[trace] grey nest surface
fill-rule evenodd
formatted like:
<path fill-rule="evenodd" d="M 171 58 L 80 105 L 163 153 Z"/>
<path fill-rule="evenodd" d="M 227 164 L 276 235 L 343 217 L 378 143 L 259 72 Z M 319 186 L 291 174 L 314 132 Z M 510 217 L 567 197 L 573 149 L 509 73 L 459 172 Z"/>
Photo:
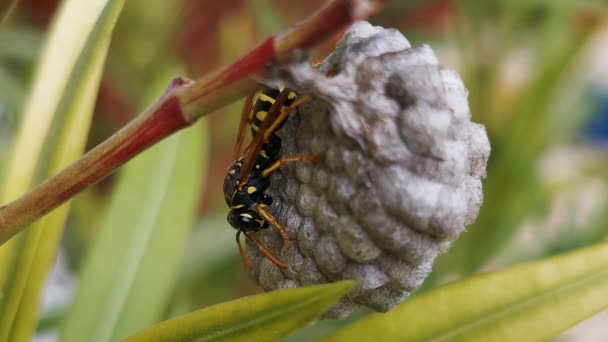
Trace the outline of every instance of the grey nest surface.
<path fill-rule="evenodd" d="M 313 98 L 294 110 L 280 134 L 284 139 L 283 156 L 318 155 L 320 162 L 299 162 L 285 165 L 271 176 L 272 185 L 268 193 L 275 199 L 269 210 L 286 230 L 293 243 L 287 246 L 275 228 L 260 231 L 257 236 L 270 252 L 290 267 L 286 270 L 279 269 L 254 248 L 248 248 L 247 254 L 253 265 L 251 275 L 266 290 L 295 287 L 351 279 L 359 281 L 359 287 L 341 300 L 326 314 L 324 318 L 345 318 L 360 305 L 384 312 L 402 302 L 419 287 L 430 272 L 435 258 L 446 251 L 463 230 L 476 219 L 482 200 L 482 184 L 490 147 L 484 127 L 471 121 L 466 89 L 457 73 L 441 66 L 430 46 L 414 47 L 396 30 L 372 26 L 366 22 L 357 22 L 347 32 L 334 51 L 317 70 L 304 61 L 287 66 L 281 79 L 270 81 L 284 84 Z"/>

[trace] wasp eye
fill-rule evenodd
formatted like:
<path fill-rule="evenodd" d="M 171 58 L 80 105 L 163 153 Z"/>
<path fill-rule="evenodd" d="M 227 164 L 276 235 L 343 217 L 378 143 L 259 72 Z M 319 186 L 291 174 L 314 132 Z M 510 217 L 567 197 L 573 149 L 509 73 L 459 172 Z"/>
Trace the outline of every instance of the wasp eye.
<path fill-rule="evenodd" d="M 239 217 L 237 212 L 233 210 L 230 210 L 227 216 L 227 220 L 230 225 L 237 230 L 240 229 L 240 224 Z"/>

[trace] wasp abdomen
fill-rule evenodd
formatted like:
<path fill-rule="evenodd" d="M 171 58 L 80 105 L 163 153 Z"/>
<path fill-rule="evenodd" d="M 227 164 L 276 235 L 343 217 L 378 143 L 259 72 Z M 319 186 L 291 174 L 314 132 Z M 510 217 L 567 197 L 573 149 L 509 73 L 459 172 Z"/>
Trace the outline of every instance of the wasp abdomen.
<path fill-rule="evenodd" d="M 254 105 L 250 119 L 251 130 L 252 136 L 255 137 L 266 116 L 271 109 L 276 99 L 284 88 L 276 89 L 268 88 L 261 93 Z M 289 91 L 286 101 L 281 105 L 284 107 L 288 107 L 296 100 L 297 96 L 296 92 Z M 278 130 L 283 126 L 284 122 L 276 129 Z M 275 135 L 274 132 L 270 136 Z"/>

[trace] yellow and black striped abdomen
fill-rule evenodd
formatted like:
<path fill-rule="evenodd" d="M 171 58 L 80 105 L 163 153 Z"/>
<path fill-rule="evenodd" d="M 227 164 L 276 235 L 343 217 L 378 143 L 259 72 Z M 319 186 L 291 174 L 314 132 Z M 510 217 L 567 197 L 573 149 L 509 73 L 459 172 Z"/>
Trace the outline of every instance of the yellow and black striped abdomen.
<path fill-rule="evenodd" d="M 249 121 L 251 126 L 251 134 L 255 137 L 258 131 L 275 101 L 276 99 L 284 88 L 282 87 L 279 89 L 274 89 L 268 88 L 261 92 L 258 98 L 254 104 L 250 119 Z M 290 106 L 296 99 L 297 96 L 295 92 L 289 91 L 287 99 L 283 104 L 282 107 Z"/>

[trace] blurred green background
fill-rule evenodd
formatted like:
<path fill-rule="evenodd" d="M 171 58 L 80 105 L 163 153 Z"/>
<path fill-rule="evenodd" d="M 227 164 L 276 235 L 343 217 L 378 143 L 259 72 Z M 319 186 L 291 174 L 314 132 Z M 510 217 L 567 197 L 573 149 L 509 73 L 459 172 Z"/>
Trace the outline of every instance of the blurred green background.
<path fill-rule="evenodd" d="M 468 88 L 473 120 L 486 126 L 492 147 L 484 189 L 484 203 L 476 223 L 464 233 L 449 252 L 440 258 L 421 292 L 467 275 L 551 255 L 602 240 L 608 235 L 608 167 L 608 22 L 603 1 L 560 0 L 556 1 L 462 1 L 436 0 L 432 1 L 395 1 L 370 20 L 373 24 L 400 29 L 413 45 L 430 44 L 444 65 L 459 72 Z M 209 0 L 154 1 L 128 0 L 114 32 L 87 148 L 95 146 L 133 118 L 149 102 L 150 86 L 170 70 L 181 68 L 187 77 L 196 78 L 236 59 L 267 37 L 284 29 L 322 5 L 323 1 Z M 201 167 L 202 186 L 190 188 L 198 195 L 196 218 L 164 316 L 168 317 L 261 291 L 247 276 L 234 243 L 234 231 L 225 221 L 226 210 L 220 185 L 230 161 L 242 104 L 236 103 L 204 119 L 206 123 L 204 135 L 209 150 Z M 0 9 L 0 177 L 4 174 L 21 112 L 44 37 L 58 4 L 55 0 L 3 1 Z M 46 293 L 44 314 L 38 332 L 51 332 L 61 322 L 86 255 L 104 221 L 117 180 L 116 173 L 74 199 L 62 244 L 62 257 Z M 288 341 L 306 341 L 369 313 L 364 309 L 345 322 L 321 322 L 295 333 Z M 580 339 L 592 330 L 597 340 L 608 339 L 608 315 L 600 316 L 588 325 L 568 332 L 562 339 Z M 329 54 L 338 36 L 313 51 L 310 59 L 317 60 Z M 204 129 L 199 123 L 190 130 Z"/>

